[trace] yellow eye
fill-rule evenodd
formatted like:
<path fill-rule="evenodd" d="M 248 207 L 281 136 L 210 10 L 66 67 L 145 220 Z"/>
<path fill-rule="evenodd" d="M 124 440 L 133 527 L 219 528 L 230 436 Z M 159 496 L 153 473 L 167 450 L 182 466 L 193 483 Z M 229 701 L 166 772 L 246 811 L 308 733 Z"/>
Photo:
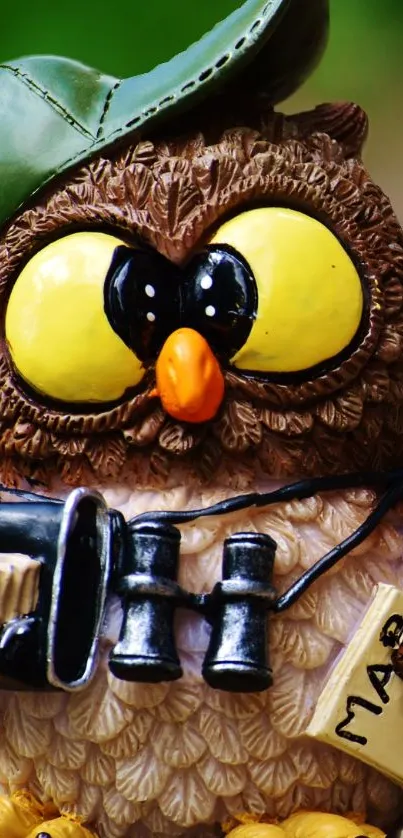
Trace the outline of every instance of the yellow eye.
<path fill-rule="evenodd" d="M 320 222 L 300 212 L 280 207 L 273 207 L 247 211 L 223 224 L 211 240 L 209 245 L 224 245 L 235 249 L 247 262 L 256 280 L 258 301 L 256 315 L 248 337 L 231 359 L 236 368 L 261 372 L 287 373 L 302 371 L 331 359 L 347 347 L 356 334 L 361 322 L 364 303 L 362 285 L 354 264 L 337 238 Z"/>
<path fill-rule="evenodd" d="M 49 397 L 66 402 L 109 402 L 120 398 L 128 388 L 135 386 L 143 378 L 144 370 L 141 362 L 111 326 L 104 309 L 104 286 L 116 249 L 123 248 L 124 243 L 114 236 L 101 233 L 80 232 L 70 235 L 51 243 L 33 257 L 22 270 L 11 292 L 6 314 L 6 338 L 14 366 L 23 379 L 36 390 Z"/>

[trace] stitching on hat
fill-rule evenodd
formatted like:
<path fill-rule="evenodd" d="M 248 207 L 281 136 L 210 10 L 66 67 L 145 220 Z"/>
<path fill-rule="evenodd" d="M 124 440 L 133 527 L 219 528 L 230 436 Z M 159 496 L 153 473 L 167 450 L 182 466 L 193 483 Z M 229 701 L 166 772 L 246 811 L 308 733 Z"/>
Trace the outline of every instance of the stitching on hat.
<path fill-rule="evenodd" d="M 3 64 L 0 69 L 5 69 L 13 75 L 34 93 L 44 100 L 76 130 L 83 135 L 92 139 L 96 139 L 94 135 L 83 125 L 56 99 L 50 95 L 48 91 L 40 86 L 27 74 L 16 68 Z"/>
<path fill-rule="evenodd" d="M 199 82 L 203 82 L 213 75 L 214 71 L 214 67 L 209 67 L 202 71 L 198 77 Z"/>
<path fill-rule="evenodd" d="M 252 26 L 250 30 L 250 34 L 254 33 L 260 26 L 262 22 L 262 20 L 261 19 L 257 19 Z"/>
<path fill-rule="evenodd" d="M 115 130 L 105 137 L 107 141 L 111 140 L 116 136 L 123 134 L 126 129 L 131 128 L 141 123 L 143 119 L 158 112 L 163 106 L 174 100 L 177 96 L 166 96 L 155 105 L 151 106 L 132 119 L 120 128 Z M 229 60 L 231 56 L 231 48 L 226 54 L 218 59 L 213 67 L 208 67 L 200 73 L 197 79 L 191 79 L 180 89 L 181 93 L 185 93 L 213 76 L 215 72 L 220 70 Z M 272 2 L 268 2 L 263 9 L 260 17 L 253 22 L 246 35 L 236 41 L 233 47 L 234 50 L 238 50 L 248 42 L 251 38 L 256 37 L 256 32 L 265 25 L 265 20 L 272 6 Z M 65 165 L 75 160 L 79 155 L 68 161 Z M 110 96 L 111 101 L 115 91 L 112 89 Z M 110 100 L 108 110 L 111 104 Z"/>
<path fill-rule="evenodd" d="M 256 38 L 256 32 L 264 26 L 265 20 L 272 8 L 273 2 L 269 0 L 264 7 L 259 18 L 255 20 L 249 29 L 246 35 L 236 41 L 232 48 L 237 51 L 250 40 Z M 232 50 L 230 48 L 227 53 L 218 59 L 213 67 L 208 67 L 199 74 L 198 79 L 189 80 L 181 89 L 181 92 L 185 92 L 197 86 L 197 83 L 201 84 L 207 79 L 212 77 L 216 71 L 219 71 L 230 58 Z M 105 137 L 107 141 L 111 140 L 114 136 L 124 134 L 125 129 L 130 128 L 138 124 L 148 116 L 158 112 L 161 106 L 167 104 L 168 97 L 165 97 L 155 105 L 148 108 L 123 126 Z"/>
<path fill-rule="evenodd" d="M 224 64 L 227 64 L 231 57 L 231 55 L 227 53 L 223 56 L 216 62 L 215 67 L 216 69 L 220 69 L 226 65 Z"/>
<path fill-rule="evenodd" d="M 106 97 L 104 104 L 103 111 L 101 115 L 96 136 L 97 140 L 101 138 L 103 134 L 103 126 L 108 113 L 111 106 L 113 96 L 122 84 L 122 80 L 118 80 L 113 86 L 110 90 Z"/>
<path fill-rule="evenodd" d="M 235 51 L 237 51 L 242 48 L 246 41 L 247 40 L 245 36 L 243 37 L 237 41 L 234 47 Z"/>
<path fill-rule="evenodd" d="M 175 100 L 178 96 L 174 95 L 166 96 L 155 105 L 148 108 L 119 128 L 115 129 L 103 137 L 108 145 L 115 139 L 118 139 L 128 129 L 133 128 L 141 123 L 148 115 L 152 115 L 158 113 L 159 109 L 170 102 Z M 247 33 L 242 38 L 237 40 L 233 46 L 233 50 L 238 50 L 243 46 L 251 39 L 255 39 L 257 30 L 265 25 L 265 20 L 272 8 L 273 0 L 269 0 L 263 9 L 259 18 L 253 22 Z M 200 84 L 207 78 L 213 76 L 215 72 L 219 72 L 221 66 L 218 62 L 222 59 L 218 58 L 215 66 L 206 70 L 201 72 L 198 79 L 189 80 L 180 90 L 180 92 L 186 92 Z M 54 175 L 66 170 L 70 166 L 79 161 L 84 151 L 89 155 L 97 152 L 97 145 L 96 138 L 94 138 L 94 143 L 88 148 L 76 154 L 64 162 L 64 164 L 56 169 L 53 174 Z M 107 110 L 103 117 L 104 122 L 113 100 L 115 89 L 113 88 L 108 95 L 109 99 Z M 227 53 L 229 58 L 232 51 L 230 48 Z M 124 81 L 120 80 L 119 87 Z M 204 74 L 208 72 L 207 76 Z"/>
<path fill-rule="evenodd" d="M 160 101 L 159 105 L 162 106 L 171 102 L 175 101 L 175 97 L 176 98 L 174 95 L 167 95 L 165 98 Z"/>

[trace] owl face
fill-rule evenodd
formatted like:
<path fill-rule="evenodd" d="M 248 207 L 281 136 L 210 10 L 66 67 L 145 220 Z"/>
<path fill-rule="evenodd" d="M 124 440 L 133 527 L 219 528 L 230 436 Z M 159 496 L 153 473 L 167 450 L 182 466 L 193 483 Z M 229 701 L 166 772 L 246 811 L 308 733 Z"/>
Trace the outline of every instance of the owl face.
<path fill-rule="evenodd" d="M 400 431 L 403 234 L 384 194 L 374 185 L 356 155 L 365 132 L 365 119 L 358 107 L 327 107 L 291 119 L 269 114 L 260 130 L 242 128 L 189 135 L 183 140 L 140 142 L 93 161 L 16 218 L 3 235 L 1 246 L 1 307 L 3 314 L 3 352 L 1 362 L 1 446 L 6 462 L 27 474 L 47 467 L 76 482 L 88 465 L 99 475 L 116 475 L 124 464 L 145 454 L 150 463 L 180 459 L 205 478 L 216 471 L 221 460 L 242 457 L 272 476 L 327 473 L 371 467 L 383 468 L 401 458 Z"/>

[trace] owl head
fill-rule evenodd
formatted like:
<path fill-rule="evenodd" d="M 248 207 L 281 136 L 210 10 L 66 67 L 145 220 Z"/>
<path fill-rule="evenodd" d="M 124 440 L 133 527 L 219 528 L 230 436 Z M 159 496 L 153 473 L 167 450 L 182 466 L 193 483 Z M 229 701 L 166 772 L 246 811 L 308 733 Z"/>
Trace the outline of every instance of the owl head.
<path fill-rule="evenodd" d="M 322 474 L 373 467 L 385 468 L 401 459 L 403 237 L 387 198 L 371 180 L 359 158 L 368 123 L 363 112 L 353 104 L 331 105 L 289 118 L 273 111 L 272 104 L 297 84 L 321 46 L 326 25 L 326 4 L 317 0 L 307 17 L 296 3 L 262 4 L 258 18 L 246 4 L 226 21 L 226 51 L 217 50 L 216 30 L 206 36 L 204 58 L 210 65 L 167 95 L 177 64 L 149 75 L 159 107 L 135 101 L 133 79 L 117 82 L 61 59 L 28 59 L 3 68 L 0 82 L 23 101 L 25 115 L 34 107 L 43 153 L 38 155 L 38 136 L 27 135 L 15 148 L 3 197 L 0 249 L 0 303 L 2 327 L 0 445 L 4 467 L 30 476 L 54 469 L 68 481 L 77 482 L 88 467 L 101 476 L 118 474 L 123 464 L 144 457 L 157 472 L 180 459 L 201 476 L 210 477 L 224 460 L 241 460 L 273 476 Z M 85 81 L 89 91 L 86 123 L 73 95 Z M 233 82 L 232 75 L 248 54 L 250 65 Z M 293 37 L 292 67 L 281 47 Z M 193 97 L 210 92 L 207 103 L 194 104 Z M 175 115 L 190 99 L 192 110 Z M 265 83 L 257 83 L 265 66 Z M 19 181 L 11 176 L 18 164 Z"/>

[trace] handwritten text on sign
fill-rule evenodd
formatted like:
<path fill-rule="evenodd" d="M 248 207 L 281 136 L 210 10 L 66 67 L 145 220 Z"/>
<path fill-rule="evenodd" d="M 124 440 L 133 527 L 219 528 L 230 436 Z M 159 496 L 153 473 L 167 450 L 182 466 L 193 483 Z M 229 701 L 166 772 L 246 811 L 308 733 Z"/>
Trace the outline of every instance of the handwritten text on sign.
<path fill-rule="evenodd" d="M 325 742 L 354 756 L 371 765 L 390 778 L 403 785 L 403 763 L 398 743 L 403 741 L 403 681 L 394 673 L 391 661 L 391 651 L 403 642 L 403 592 L 391 586 L 380 584 L 368 610 L 354 636 L 336 665 L 318 701 L 315 712 L 307 731 L 308 735 Z"/>

